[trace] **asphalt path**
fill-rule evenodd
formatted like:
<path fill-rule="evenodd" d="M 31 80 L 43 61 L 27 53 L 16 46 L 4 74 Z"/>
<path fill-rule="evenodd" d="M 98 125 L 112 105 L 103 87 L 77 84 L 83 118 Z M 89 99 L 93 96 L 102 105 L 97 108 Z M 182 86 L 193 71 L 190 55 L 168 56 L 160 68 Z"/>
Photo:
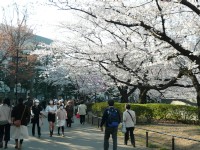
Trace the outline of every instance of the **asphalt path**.
<path fill-rule="evenodd" d="M 85 125 L 80 124 L 79 119 L 75 118 L 71 128 L 67 127 L 65 127 L 65 135 L 64 137 L 57 135 L 57 127 L 55 128 L 53 137 L 49 137 L 48 123 L 46 118 L 43 119 L 44 123 L 41 129 L 41 135 L 40 139 L 37 135 L 37 131 L 36 129 L 36 134 L 34 138 L 31 134 L 32 123 L 28 125 L 29 135 L 30 135 L 29 139 L 24 140 L 24 142 L 22 146 L 22 150 L 103 150 L 103 141 L 104 133 L 99 130 L 96 126 L 93 126 L 87 123 L 83 124 Z M 118 150 L 128 150 L 133 149 L 142 150 L 146 150 L 147 148 L 139 146 L 138 146 L 134 148 L 130 145 L 124 145 L 123 142 L 122 138 L 118 137 Z M 14 139 L 11 139 L 8 144 L 8 150 L 10 149 L 14 149 Z M 112 150 L 112 140 L 110 137 L 110 150 Z"/>

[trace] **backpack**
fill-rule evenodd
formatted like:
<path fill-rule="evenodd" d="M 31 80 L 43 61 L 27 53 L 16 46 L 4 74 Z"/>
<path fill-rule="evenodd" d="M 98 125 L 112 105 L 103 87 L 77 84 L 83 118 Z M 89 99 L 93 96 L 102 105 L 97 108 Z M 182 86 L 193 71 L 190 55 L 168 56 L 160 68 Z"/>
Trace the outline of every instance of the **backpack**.
<path fill-rule="evenodd" d="M 107 114 L 108 112 L 108 116 L 107 123 L 108 127 L 118 127 L 119 123 L 119 117 L 118 110 L 114 108 L 110 108 L 109 110 L 108 108 Z"/>

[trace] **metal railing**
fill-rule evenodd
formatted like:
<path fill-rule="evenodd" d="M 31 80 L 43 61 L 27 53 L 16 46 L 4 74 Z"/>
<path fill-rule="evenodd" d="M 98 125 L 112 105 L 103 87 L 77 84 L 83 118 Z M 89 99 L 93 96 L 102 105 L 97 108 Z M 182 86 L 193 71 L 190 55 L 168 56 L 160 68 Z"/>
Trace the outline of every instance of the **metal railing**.
<path fill-rule="evenodd" d="M 149 147 L 149 140 L 150 142 L 149 136 L 149 132 L 151 132 L 156 133 L 161 135 L 170 136 L 171 138 L 171 149 L 174 150 L 175 150 L 175 138 L 183 139 L 196 142 L 200 143 L 200 140 L 198 140 L 194 139 L 181 136 L 179 136 L 175 135 L 162 132 L 160 132 L 148 129 L 137 127 L 135 129 L 143 130 L 147 133 L 145 133 L 145 138 L 144 136 L 146 143 L 146 147 Z M 87 117 L 87 121 L 93 125 L 97 125 L 99 129 L 101 121 L 101 117 L 96 116 L 92 114 L 88 114 Z M 156 142 L 155 140 L 154 142 Z"/>
<path fill-rule="evenodd" d="M 175 135 L 162 132 L 160 132 L 152 130 L 142 128 L 138 127 L 135 128 L 146 131 L 146 147 L 150 146 L 149 145 L 149 132 L 151 132 L 163 135 L 170 136 L 171 138 L 171 146 L 172 150 L 175 150 L 175 138 L 183 139 L 192 141 L 199 142 L 200 144 L 200 140 L 198 140 L 194 139 L 181 136 L 179 136 Z"/>

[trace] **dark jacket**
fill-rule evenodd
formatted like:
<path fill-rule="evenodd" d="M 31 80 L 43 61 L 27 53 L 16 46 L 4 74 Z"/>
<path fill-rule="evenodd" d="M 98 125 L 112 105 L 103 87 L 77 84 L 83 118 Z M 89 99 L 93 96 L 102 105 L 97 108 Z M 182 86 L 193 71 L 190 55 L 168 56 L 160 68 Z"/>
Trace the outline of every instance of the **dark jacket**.
<path fill-rule="evenodd" d="M 69 117 L 73 117 L 74 111 L 74 109 L 72 105 L 67 105 L 65 108 L 65 109 L 67 113 L 68 118 Z"/>
<path fill-rule="evenodd" d="M 108 113 L 109 109 L 113 109 L 117 110 L 118 115 L 119 119 L 118 117 L 118 123 L 122 122 L 121 121 L 121 118 L 119 110 L 113 107 L 114 106 L 109 106 L 109 107 L 105 109 L 103 114 L 100 126 L 101 127 L 105 124 L 106 127 L 108 127 L 108 121 L 107 123 L 109 114 Z"/>
<path fill-rule="evenodd" d="M 39 119 L 39 114 L 40 116 L 41 112 L 43 109 L 40 105 L 36 106 L 34 106 L 36 105 L 32 106 L 32 113 L 34 114 L 33 119 L 35 120 Z"/>
<path fill-rule="evenodd" d="M 21 120 L 21 124 L 23 125 L 27 125 L 28 124 L 28 120 L 30 120 L 30 109 L 26 106 L 23 104 L 20 103 L 14 107 L 11 113 L 11 117 L 15 119 L 13 120 Z"/>

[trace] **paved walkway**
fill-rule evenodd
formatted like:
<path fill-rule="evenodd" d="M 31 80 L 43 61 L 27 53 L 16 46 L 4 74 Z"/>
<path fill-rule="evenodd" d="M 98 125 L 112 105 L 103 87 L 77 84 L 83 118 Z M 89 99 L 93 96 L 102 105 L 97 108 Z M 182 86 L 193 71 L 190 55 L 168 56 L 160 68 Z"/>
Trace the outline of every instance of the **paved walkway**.
<path fill-rule="evenodd" d="M 48 124 L 46 117 L 44 123 L 41 130 L 42 134 L 41 138 L 31 136 L 31 129 L 32 125 L 31 124 L 28 126 L 30 137 L 30 138 L 24 141 L 23 145 L 22 150 L 56 150 L 54 149 L 61 150 L 103 150 L 103 132 L 99 131 L 101 130 L 97 128 L 96 127 L 89 124 L 82 125 L 80 124 L 78 119 L 75 119 L 75 122 L 73 123 L 71 128 L 69 128 L 65 127 L 65 137 L 58 136 L 57 133 L 57 127 L 54 133 L 53 137 L 49 137 Z M 119 137 L 118 144 L 118 150 L 128 150 L 133 149 L 141 150 L 145 150 L 148 148 L 138 146 L 134 148 L 131 145 L 125 146 L 120 138 Z M 8 150 L 10 149 L 14 149 L 14 139 L 11 139 L 8 144 Z M 110 140 L 110 150 L 112 149 L 112 140 Z"/>

